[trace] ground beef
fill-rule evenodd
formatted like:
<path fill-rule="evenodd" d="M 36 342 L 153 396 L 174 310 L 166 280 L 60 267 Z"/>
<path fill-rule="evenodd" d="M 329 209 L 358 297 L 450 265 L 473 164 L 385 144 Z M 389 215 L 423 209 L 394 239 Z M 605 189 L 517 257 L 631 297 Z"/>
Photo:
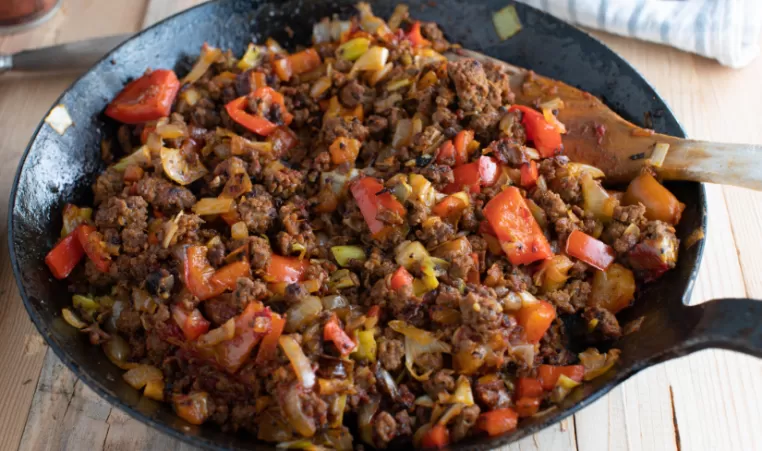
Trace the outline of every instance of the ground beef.
<path fill-rule="evenodd" d="M 385 448 L 391 440 L 395 438 L 397 434 L 397 423 L 394 417 L 389 413 L 385 411 L 379 411 L 373 418 L 372 424 L 374 441 L 377 446 L 381 448 Z"/>
<path fill-rule="evenodd" d="M 402 340 L 390 338 L 381 338 L 378 342 L 378 359 L 386 370 L 391 371 L 396 371 L 401 368 L 404 356 L 404 344 Z"/>
<path fill-rule="evenodd" d="M 108 228 L 115 228 L 121 230 L 120 239 L 123 251 L 130 254 L 135 254 L 144 250 L 147 245 L 147 235 L 145 231 L 147 227 L 147 204 L 143 198 L 136 196 L 131 196 L 124 199 L 113 197 L 109 198 L 105 205 L 101 205 L 95 216 L 95 224 L 99 229 Z"/>
<path fill-rule="evenodd" d="M 249 245 L 250 261 L 251 269 L 255 271 L 260 270 L 264 270 L 269 264 L 272 253 L 269 241 L 266 239 L 258 236 L 248 237 Z"/>
<path fill-rule="evenodd" d="M 433 123 L 437 125 L 444 130 L 451 130 L 455 133 L 450 133 L 453 137 L 461 128 L 458 124 L 458 120 L 457 115 L 448 108 L 440 106 L 436 110 L 433 114 L 432 119 Z"/>
<path fill-rule="evenodd" d="M 573 361 L 575 357 L 568 349 L 569 339 L 566 333 L 564 323 L 557 317 L 540 342 L 540 347 L 539 352 L 535 358 L 535 364 L 566 365 Z"/>
<path fill-rule="evenodd" d="M 131 336 L 139 332 L 143 328 L 140 315 L 140 313 L 133 309 L 131 303 L 126 303 L 116 321 L 116 326 L 118 331 L 127 336 Z"/>
<path fill-rule="evenodd" d="M 438 400 L 441 394 L 448 394 L 455 389 L 455 381 L 452 370 L 439 370 L 432 374 L 429 379 L 423 382 L 423 388 L 433 400 Z"/>
<path fill-rule="evenodd" d="M 491 410 L 505 408 L 511 406 L 511 398 L 503 380 L 499 378 L 493 380 L 484 382 L 478 381 L 475 386 L 474 393 L 476 401 L 487 410 Z"/>
<path fill-rule="evenodd" d="M 443 164 L 430 164 L 420 170 L 420 174 L 428 179 L 436 189 L 440 190 L 449 184 L 454 182 L 454 176 L 451 167 Z"/>
<path fill-rule="evenodd" d="M 589 307 L 584 310 L 582 317 L 586 320 L 588 325 L 592 320 L 598 320 L 592 335 L 593 340 L 614 340 L 622 336 L 622 330 L 614 314 L 608 310 L 600 307 Z"/>
<path fill-rule="evenodd" d="M 422 132 L 415 135 L 412 142 L 412 150 L 417 153 L 424 153 L 429 152 L 433 149 L 434 151 L 434 145 L 441 141 L 442 133 L 436 126 L 429 125 Z"/>
<path fill-rule="evenodd" d="M 502 114 L 499 110 L 492 106 L 487 106 L 481 113 L 471 117 L 468 128 L 473 129 L 478 137 L 490 137 L 494 135 L 495 127 L 501 119 Z"/>
<path fill-rule="evenodd" d="M 109 168 L 97 178 L 93 186 L 94 199 L 94 203 L 96 206 L 109 199 L 120 194 L 124 188 L 123 174 L 112 168 Z"/>
<path fill-rule="evenodd" d="M 613 219 L 626 224 L 634 224 L 640 227 L 644 225 L 647 221 L 645 217 L 646 208 L 640 202 L 636 205 L 624 206 L 615 206 L 613 213 Z"/>
<path fill-rule="evenodd" d="M 276 197 L 283 199 L 290 197 L 301 190 L 303 187 L 305 174 L 301 171 L 288 168 L 284 168 L 280 170 L 270 171 L 265 173 L 264 181 L 264 185 L 269 193 Z"/>
<path fill-rule="evenodd" d="M 359 121 L 355 117 L 349 120 L 342 117 L 330 117 L 325 120 L 321 129 L 320 136 L 320 140 L 327 145 L 329 145 L 334 142 L 337 137 L 345 137 L 357 139 L 363 142 L 368 136 L 368 129 Z"/>
<path fill-rule="evenodd" d="M 495 291 L 487 287 L 480 286 L 470 290 L 467 294 L 460 299 L 459 305 L 463 323 L 470 326 L 475 330 L 484 332 L 498 328 L 502 323 L 503 319 L 502 308 L 496 299 L 497 297 Z"/>
<path fill-rule="evenodd" d="M 246 278 L 239 278 L 237 281 L 237 285 L 234 294 L 236 304 L 243 307 L 252 301 L 262 299 L 270 294 L 265 283 L 260 280 L 253 280 Z"/>
<path fill-rule="evenodd" d="M 349 108 L 353 108 L 362 102 L 362 101 L 366 88 L 355 80 L 351 80 L 344 85 L 340 90 L 339 99 L 343 105 Z"/>
<path fill-rule="evenodd" d="M 145 177 L 138 181 L 136 187 L 137 194 L 141 196 L 147 203 L 167 214 L 173 214 L 179 211 L 191 208 L 195 204 L 196 199 L 192 192 L 186 188 L 171 183 L 160 177 L 154 176 L 152 177 Z"/>
<path fill-rule="evenodd" d="M 501 138 L 501 139 L 490 142 L 488 149 L 497 160 L 502 163 L 517 168 L 530 161 L 523 149 L 522 143 L 512 138 Z"/>
<path fill-rule="evenodd" d="M 238 202 L 238 212 L 241 218 L 246 224 L 249 231 L 254 234 L 265 234 L 272 224 L 277 214 L 272 197 L 262 185 L 254 185 L 252 191 L 243 196 Z"/>
<path fill-rule="evenodd" d="M 388 119 L 382 116 L 376 115 L 372 115 L 366 120 L 366 125 L 368 129 L 369 134 L 375 137 L 379 137 L 388 129 L 389 125 Z"/>
<path fill-rule="evenodd" d="M 612 246 L 618 254 L 623 254 L 628 252 L 638 241 L 640 234 L 640 230 L 636 227 L 631 227 L 624 223 L 617 221 L 612 221 L 605 227 L 601 236 L 602 241 Z"/>
<path fill-rule="evenodd" d="M 220 326 L 230 319 L 239 314 L 240 310 L 235 298 L 235 297 L 229 294 L 225 294 L 214 298 L 208 299 L 202 303 L 205 316 L 207 318 L 216 326 Z"/>
<path fill-rule="evenodd" d="M 401 410 L 395 414 L 395 419 L 397 423 L 397 436 L 409 436 L 413 434 L 414 418 L 410 417 L 410 416 L 406 410 Z M 400 387 L 402 392 L 402 387 L 407 387 L 403 385 Z M 411 394 L 408 389 L 407 392 Z"/>
<path fill-rule="evenodd" d="M 532 199 L 546 214 L 551 222 L 555 222 L 562 218 L 566 218 L 568 209 L 565 203 L 559 194 L 548 190 L 536 189 L 532 193 Z"/>
<path fill-rule="evenodd" d="M 425 242 L 427 248 L 431 249 L 441 244 L 454 238 L 455 234 L 455 230 L 452 224 L 446 222 L 436 216 L 430 216 L 422 225 L 420 229 L 416 231 L 416 236 L 421 240 Z"/>
<path fill-rule="evenodd" d="M 459 107 L 467 112 L 481 112 L 489 103 L 488 97 L 490 90 L 489 83 L 483 65 L 479 61 L 471 59 L 465 59 L 457 61 L 451 62 L 447 65 L 449 77 L 453 82 L 457 91 Z"/>
<path fill-rule="evenodd" d="M 591 292 L 591 286 L 589 282 L 578 280 L 573 280 L 561 289 L 546 294 L 547 300 L 554 304 L 558 310 L 564 313 L 571 314 L 575 313 L 585 307 Z"/>

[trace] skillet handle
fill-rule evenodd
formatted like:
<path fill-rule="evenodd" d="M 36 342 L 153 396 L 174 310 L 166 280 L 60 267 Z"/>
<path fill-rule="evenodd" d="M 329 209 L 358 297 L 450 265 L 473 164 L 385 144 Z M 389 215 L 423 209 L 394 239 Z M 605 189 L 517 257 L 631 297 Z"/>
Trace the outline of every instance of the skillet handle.
<path fill-rule="evenodd" d="M 762 301 L 750 299 L 734 299 L 730 298 L 715 300 L 693 306 L 687 307 L 687 314 L 698 320 L 696 324 L 683 344 L 683 346 L 687 352 L 712 347 L 732 350 L 762 358 Z"/>

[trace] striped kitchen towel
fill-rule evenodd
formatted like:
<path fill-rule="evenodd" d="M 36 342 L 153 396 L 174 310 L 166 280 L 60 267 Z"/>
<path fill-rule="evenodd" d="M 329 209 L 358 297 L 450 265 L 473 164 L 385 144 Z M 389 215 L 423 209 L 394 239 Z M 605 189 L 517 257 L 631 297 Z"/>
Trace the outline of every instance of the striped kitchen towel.
<path fill-rule="evenodd" d="M 760 52 L 760 45 L 762 25 L 762 0 L 516 0 L 551 14 L 564 21 L 621 35 L 663 44 L 718 60 L 723 65 L 739 68 L 749 64 Z"/>

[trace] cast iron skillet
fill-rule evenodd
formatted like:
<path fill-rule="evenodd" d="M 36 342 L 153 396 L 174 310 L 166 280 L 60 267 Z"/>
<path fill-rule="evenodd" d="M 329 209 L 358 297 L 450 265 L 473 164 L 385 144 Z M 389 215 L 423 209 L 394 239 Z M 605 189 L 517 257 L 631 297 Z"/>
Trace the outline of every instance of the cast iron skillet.
<path fill-rule="evenodd" d="M 10 198 L 9 243 L 12 265 L 21 295 L 32 320 L 57 356 L 95 392 L 141 421 L 189 443 L 216 449 L 250 449 L 273 448 L 248 436 L 225 434 L 213 427 L 193 427 L 176 417 L 169 406 L 143 398 L 121 380 L 122 371 L 109 362 L 87 339 L 60 319 L 60 309 L 71 304 L 65 283 L 54 280 L 42 260 L 59 236 L 62 207 L 66 201 L 84 205 L 92 201 L 91 184 L 102 169 L 98 145 L 104 133 L 113 132 L 113 124 L 104 121 L 102 110 L 127 81 L 142 74 L 146 68 L 174 67 L 183 74 L 204 42 L 241 54 L 249 40 L 260 42 L 272 34 L 281 44 L 308 43 L 314 20 L 336 13 L 346 16 L 351 13 L 353 0 L 326 1 L 225 0 L 197 6 L 154 26 L 125 43 L 85 74 L 55 102 L 65 104 L 75 123 L 62 137 L 41 123 L 22 159 Z M 597 95 L 624 118 L 641 125 L 644 114 L 650 113 L 656 131 L 681 137 L 685 134 L 670 110 L 649 85 L 630 65 L 590 36 L 529 7 L 516 3 L 524 30 L 502 43 L 494 32 L 490 14 L 507 5 L 507 0 L 437 0 L 434 7 L 424 0 L 408 0 L 414 17 L 439 23 L 451 41 L 570 84 Z M 682 250 L 677 267 L 658 281 L 643 288 L 634 307 L 623 312 L 621 322 L 644 316 L 641 329 L 614 344 L 623 350 L 619 367 L 573 393 L 559 409 L 528 423 L 511 435 L 490 439 L 482 436 L 451 446 L 457 449 L 490 449 L 539 431 L 588 405 L 643 368 L 707 347 L 728 348 L 762 357 L 762 303 L 746 300 L 720 300 L 693 307 L 683 305 L 689 298 L 698 269 L 704 241 Z M 705 191 L 699 183 L 671 183 L 667 186 L 687 206 L 677 232 L 682 240 L 697 227 L 706 227 Z M 388 18 L 397 1 L 381 0 L 373 2 L 375 13 Z M 288 24 L 296 34 L 289 40 L 283 29 Z"/>

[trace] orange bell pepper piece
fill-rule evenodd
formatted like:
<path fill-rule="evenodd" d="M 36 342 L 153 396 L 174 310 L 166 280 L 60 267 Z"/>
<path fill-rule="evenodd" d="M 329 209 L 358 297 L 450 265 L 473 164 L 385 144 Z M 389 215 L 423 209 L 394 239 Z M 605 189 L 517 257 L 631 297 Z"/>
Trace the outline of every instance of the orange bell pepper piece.
<path fill-rule="evenodd" d="M 574 230 L 569 236 L 567 240 L 565 252 L 569 255 L 583 261 L 588 264 L 598 269 L 605 271 L 616 258 L 616 254 L 613 248 L 579 230 Z"/>
<path fill-rule="evenodd" d="M 523 307 L 518 312 L 516 316 L 518 324 L 522 326 L 525 332 L 526 342 L 533 343 L 538 343 L 545 334 L 556 317 L 556 311 L 552 304 L 541 300 Z"/>
<path fill-rule="evenodd" d="M 561 375 L 563 375 L 577 382 L 582 382 L 584 374 L 584 366 L 582 365 L 556 366 L 548 365 L 540 365 L 538 368 L 538 379 L 544 390 L 548 391 L 553 389 Z"/>
<path fill-rule="evenodd" d="M 480 429 L 485 431 L 491 436 L 496 436 L 513 430 L 517 427 L 518 415 L 512 408 L 504 408 L 502 409 L 498 409 L 483 413 L 478 417 L 476 426 Z"/>

